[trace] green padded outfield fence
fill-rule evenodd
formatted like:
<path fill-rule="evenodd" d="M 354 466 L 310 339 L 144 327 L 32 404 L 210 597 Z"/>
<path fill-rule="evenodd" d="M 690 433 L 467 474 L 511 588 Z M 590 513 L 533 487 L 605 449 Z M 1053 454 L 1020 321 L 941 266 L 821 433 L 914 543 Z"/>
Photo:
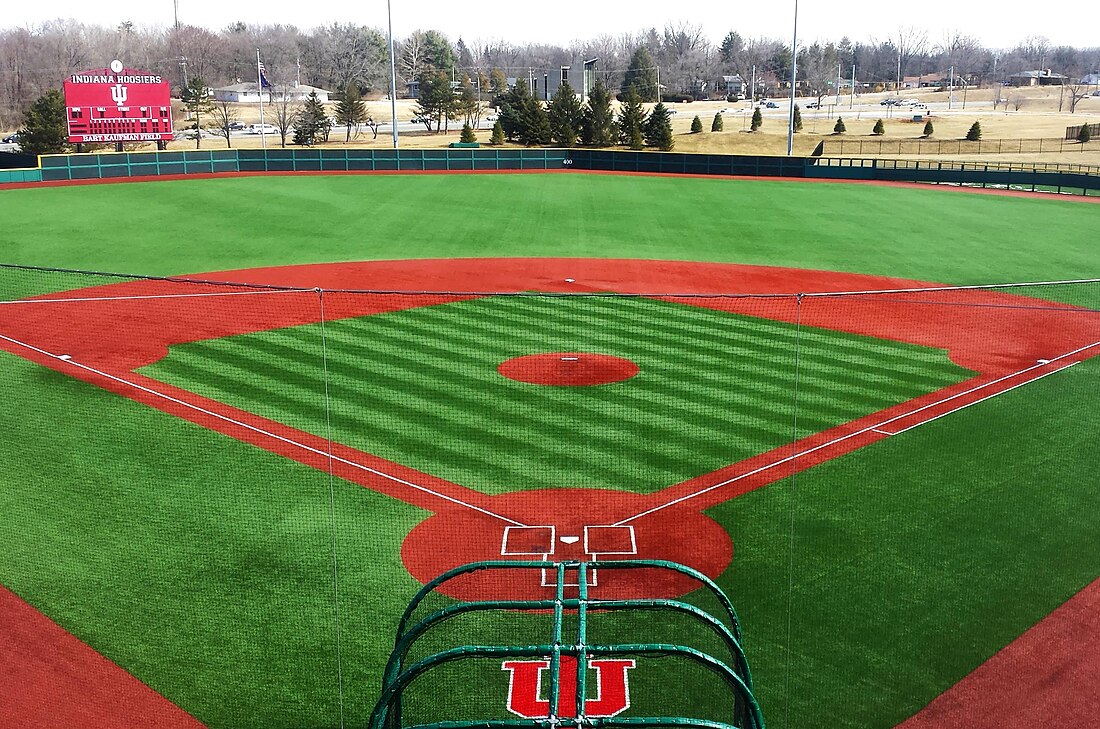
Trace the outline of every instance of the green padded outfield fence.
<path fill-rule="evenodd" d="M 1100 175 L 1095 168 L 1072 165 L 999 164 L 832 157 L 788 157 L 538 148 L 534 149 L 323 149 L 291 148 L 266 150 L 240 149 L 50 155 L 41 157 L 41 168 L 0 170 L 0 184 L 107 179 L 153 176 L 277 172 L 500 171 L 531 170 L 600 171 L 914 182 L 1042 191 L 1082 195 L 1100 194 Z"/>

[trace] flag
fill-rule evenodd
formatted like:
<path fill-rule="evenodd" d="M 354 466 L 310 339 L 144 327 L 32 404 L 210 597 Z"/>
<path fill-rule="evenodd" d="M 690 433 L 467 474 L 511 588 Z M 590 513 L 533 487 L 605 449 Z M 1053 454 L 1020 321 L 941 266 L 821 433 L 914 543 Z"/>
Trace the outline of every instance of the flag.
<path fill-rule="evenodd" d="M 266 76 L 266 72 L 265 65 L 261 62 L 258 61 L 258 73 L 260 81 L 261 88 L 272 88 L 273 84 L 270 82 Z"/>

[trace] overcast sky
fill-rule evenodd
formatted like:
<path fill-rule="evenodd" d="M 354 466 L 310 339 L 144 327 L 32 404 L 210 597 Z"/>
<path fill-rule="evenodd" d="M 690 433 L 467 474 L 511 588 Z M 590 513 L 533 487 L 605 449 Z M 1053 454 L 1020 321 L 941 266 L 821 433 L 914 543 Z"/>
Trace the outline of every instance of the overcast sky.
<path fill-rule="evenodd" d="M 594 0 L 567 3 L 441 0 L 392 0 L 394 32 L 399 39 L 417 28 L 438 29 L 454 40 L 503 39 L 514 43 L 537 42 L 566 45 L 573 39 L 584 39 L 684 21 L 702 24 L 716 44 L 730 29 L 746 37 L 790 38 L 795 0 L 752 0 L 740 3 L 718 0 L 657 3 L 633 0 Z M 908 25 L 925 30 L 932 45 L 941 40 L 949 30 L 977 37 L 988 48 L 1010 48 L 1030 35 L 1046 36 L 1054 46 L 1100 47 L 1100 12 L 1094 4 L 1070 2 L 1056 7 L 1033 6 L 1025 12 L 1023 6 L 988 0 L 923 0 L 900 5 L 890 0 L 802 0 L 799 7 L 799 40 L 837 40 L 845 34 L 854 41 L 884 40 Z M 351 22 L 386 29 L 386 6 L 384 1 L 325 0 L 317 5 L 288 0 L 178 0 L 180 22 L 220 30 L 236 20 L 261 24 L 292 24 L 305 29 L 334 21 Z M 170 26 L 173 21 L 173 0 L 117 3 L 102 3 L 85 0 L 47 0 L 40 3 L 11 1 L 0 15 L 0 27 L 32 25 L 56 18 L 70 18 L 111 27 L 127 19 L 140 26 Z"/>

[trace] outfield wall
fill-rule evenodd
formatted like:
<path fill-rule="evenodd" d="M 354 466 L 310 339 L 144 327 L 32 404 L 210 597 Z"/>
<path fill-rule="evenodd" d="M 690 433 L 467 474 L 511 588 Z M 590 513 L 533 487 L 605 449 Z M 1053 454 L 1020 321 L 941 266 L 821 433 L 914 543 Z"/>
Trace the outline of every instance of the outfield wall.
<path fill-rule="evenodd" d="M 821 157 L 793 157 L 692 154 L 670 152 L 573 149 L 334 149 L 283 148 L 266 150 L 242 149 L 101 153 L 42 156 L 40 168 L 0 170 L 0 183 L 57 182 L 171 175 L 272 172 L 475 171 L 556 170 L 596 170 L 601 171 L 909 182 L 1034 190 L 1073 194 L 1100 194 L 1100 176 L 1081 169 L 1058 169 L 1047 166 Z"/>

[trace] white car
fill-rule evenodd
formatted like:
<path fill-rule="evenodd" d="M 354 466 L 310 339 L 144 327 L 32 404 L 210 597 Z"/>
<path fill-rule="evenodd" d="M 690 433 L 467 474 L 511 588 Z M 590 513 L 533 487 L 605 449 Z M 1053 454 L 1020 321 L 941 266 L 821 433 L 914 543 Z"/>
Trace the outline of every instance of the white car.
<path fill-rule="evenodd" d="M 251 124 L 244 131 L 249 134 L 262 134 L 266 135 L 271 134 L 278 134 L 279 130 L 276 126 L 269 124 Z"/>

